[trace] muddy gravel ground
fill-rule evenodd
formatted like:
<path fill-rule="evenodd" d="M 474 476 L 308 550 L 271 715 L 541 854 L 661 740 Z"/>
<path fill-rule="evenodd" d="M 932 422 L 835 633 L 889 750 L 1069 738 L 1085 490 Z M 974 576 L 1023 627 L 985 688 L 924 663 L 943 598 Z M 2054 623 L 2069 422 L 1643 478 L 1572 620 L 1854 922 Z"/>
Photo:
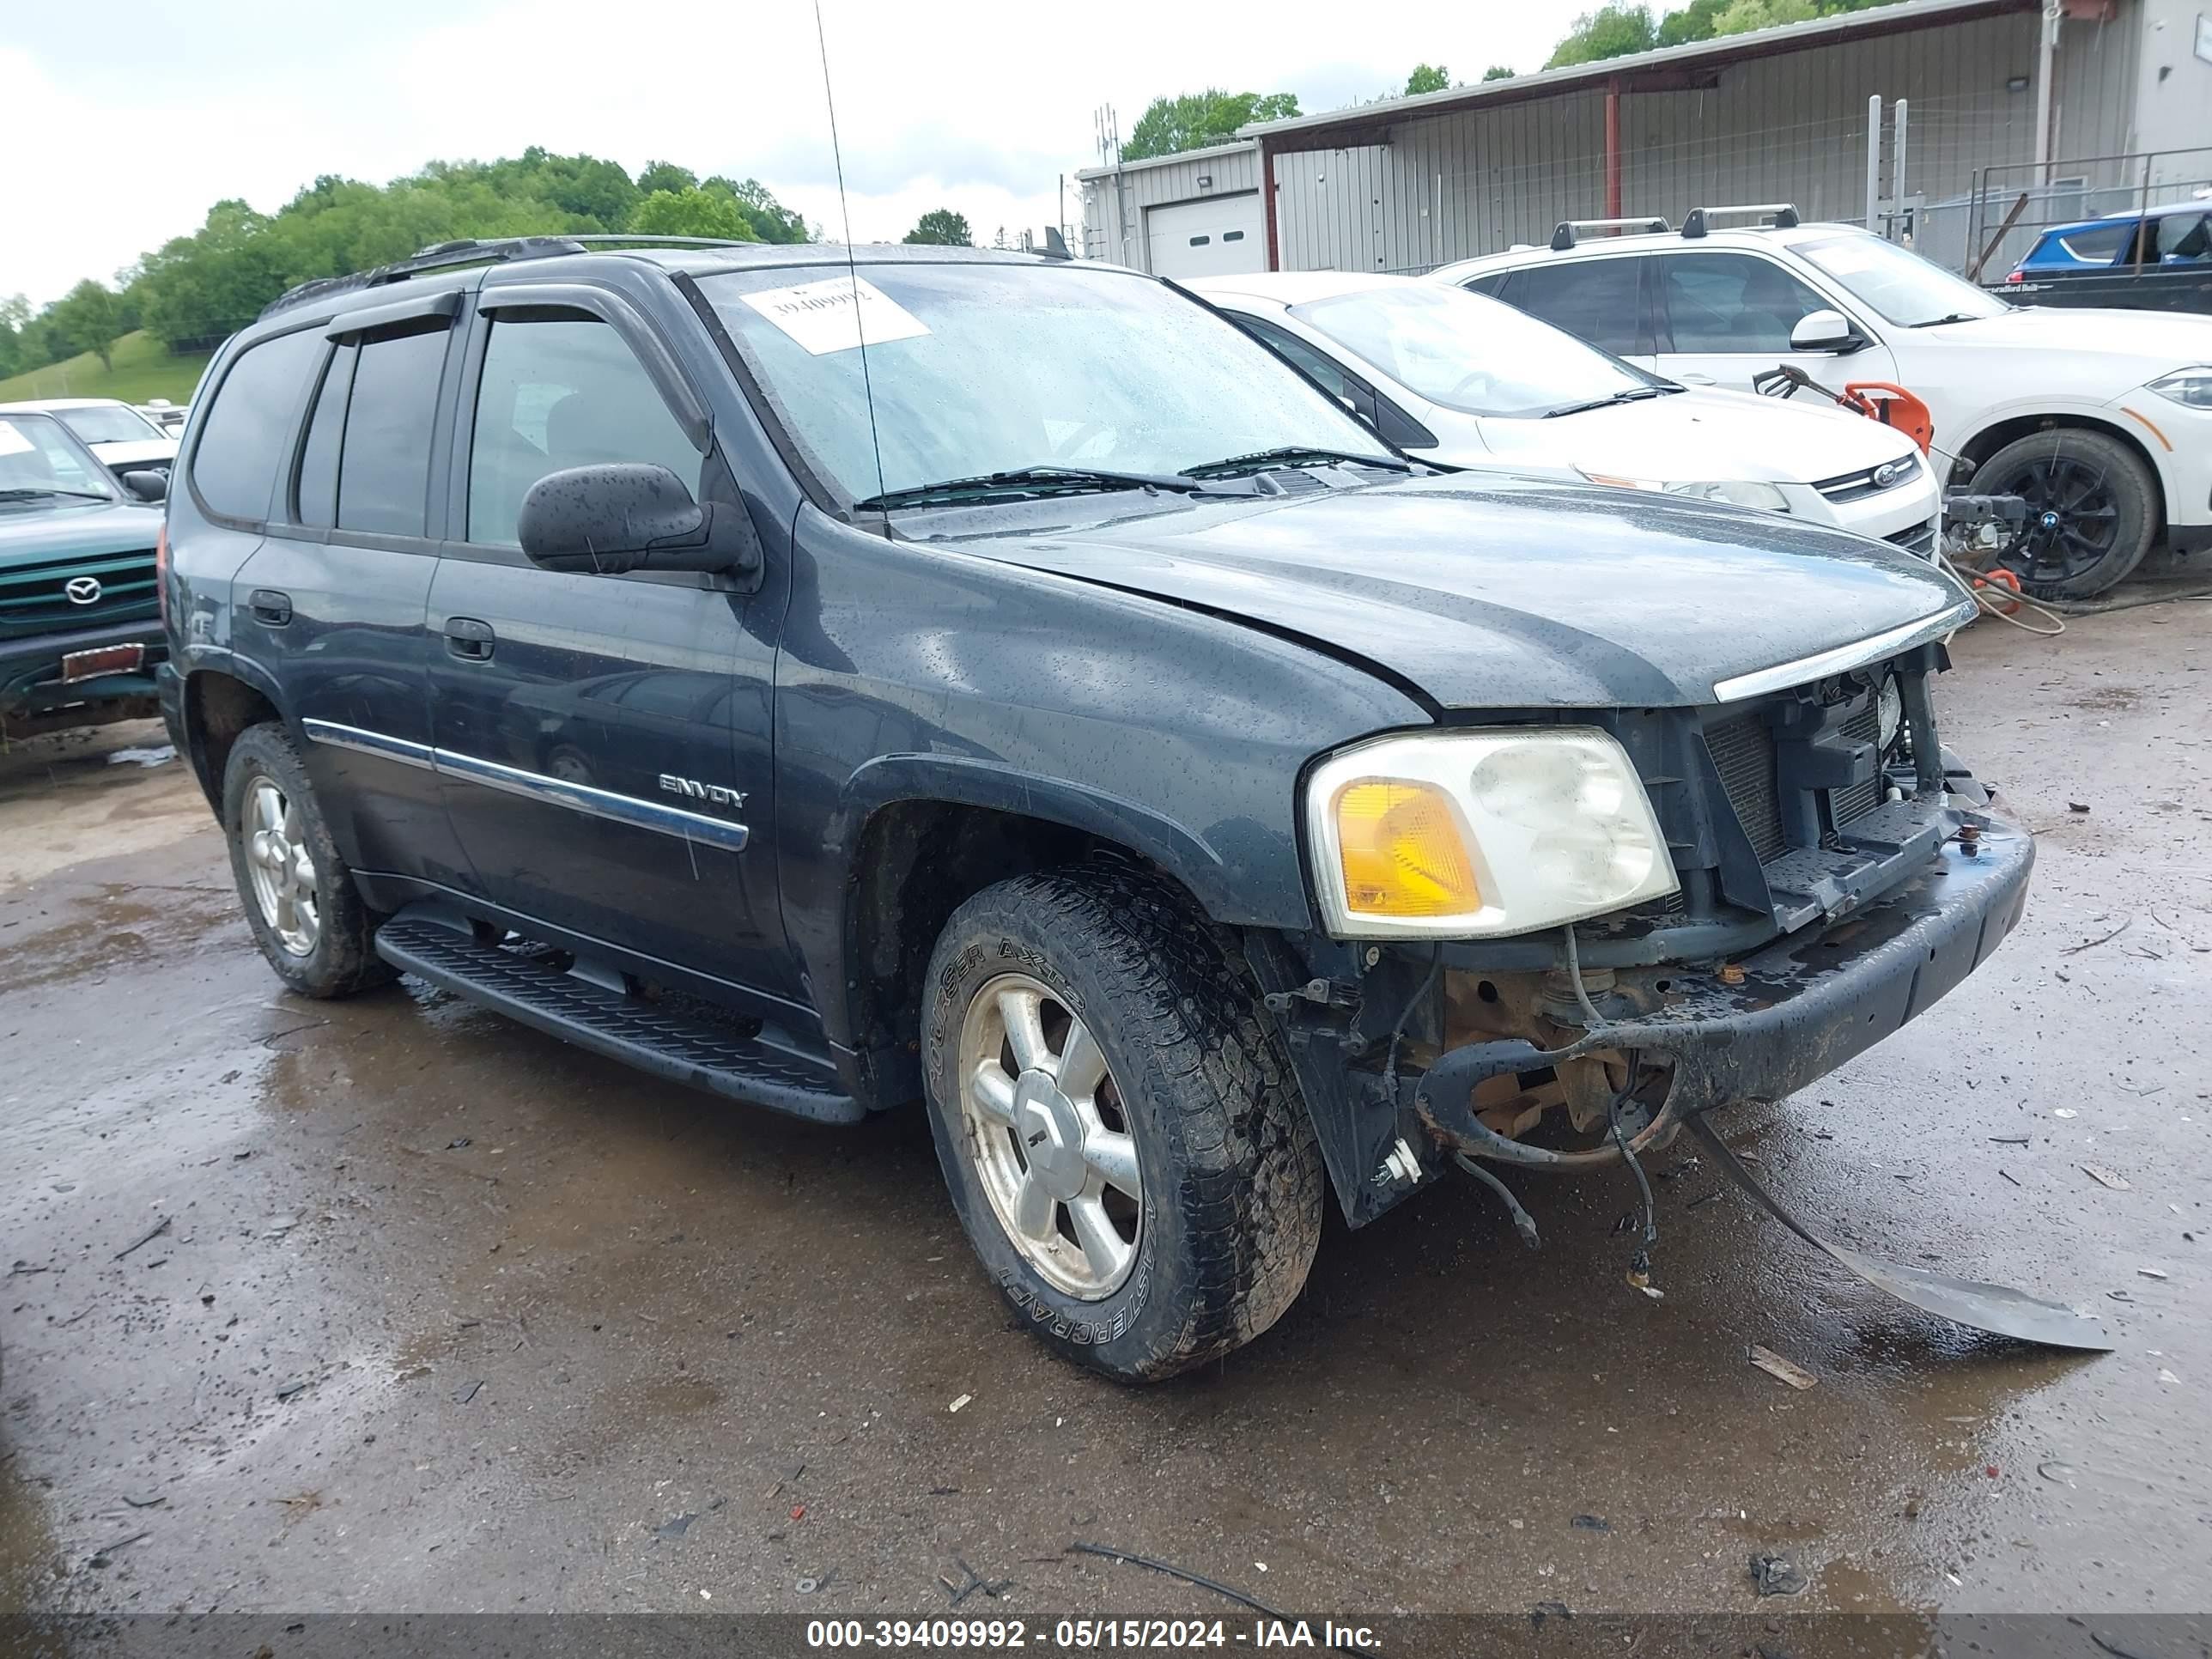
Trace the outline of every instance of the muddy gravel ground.
<path fill-rule="evenodd" d="M 1213 1372 L 1138 1392 L 1076 1371 L 1018 1331 L 970 1261 L 918 1121 L 832 1132 L 668 1088 L 417 986 L 325 1005 L 283 995 L 242 926 L 222 844 L 185 769 L 118 757 L 163 741 L 143 726 L 17 745 L 0 768 L 0 1612 L 773 1610 L 872 1618 L 944 1612 L 966 1565 L 996 1586 L 961 1613 L 1243 1613 L 1176 1579 L 1066 1551 L 1077 1540 L 1158 1557 L 1300 1611 L 1753 1610 L 1748 1555 L 1784 1554 L 1809 1582 L 1791 1611 L 2201 1613 L 2212 1577 L 2212 604 L 2181 601 L 2078 622 L 2055 644 L 1984 624 L 1961 641 L 1940 696 L 1947 732 L 2041 840 L 2027 922 L 1959 993 L 1813 1091 L 1727 1115 L 1723 1129 L 1784 1200 L 1837 1235 L 1903 1261 L 2003 1279 L 2101 1314 L 2118 1351 L 2069 1356 L 1977 1336 L 1894 1304 L 1802 1247 L 1680 1145 L 1662 1158 L 1656 1302 L 1625 1285 L 1629 1178 L 1511 1178 L 1545 1231 L 1532 1256 L 1480 1189 L 1450 1187 L 1356 1234 L 1333 1219 L 1305 1294 L 1274 1331 Z M 1746 1363 L 1758 1343 L 1817 1379 L 1802 1393 Z"/>

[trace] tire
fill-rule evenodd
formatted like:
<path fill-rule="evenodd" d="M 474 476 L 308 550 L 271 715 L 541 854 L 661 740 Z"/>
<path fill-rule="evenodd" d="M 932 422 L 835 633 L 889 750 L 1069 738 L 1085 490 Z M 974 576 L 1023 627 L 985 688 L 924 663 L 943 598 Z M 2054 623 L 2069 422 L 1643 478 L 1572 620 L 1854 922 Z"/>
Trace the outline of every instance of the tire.
<path fill-rule="evenodd" d="M 2030 502 L 2027 537 L 2021 548 L 2002 558 L 2031 596 L 2047 599 L 2082 599 L 2103 592 L 2127 577 L 2140 563 L 2163 529 L 2157 483 L 2147 465 L 2128 445 L 2108 434 L 2081 428 L 2051 428 L 2025 436 L 1996 453 L 1977 470 L 1971 487 L 1977 492 L 2021 495 Z"/>
<path fill-rule="evenodd" d="M 1325 1193 L 1318 1148 L 1279 1036 L 1261 1014 L 1256 990 L 1185 896 L 1142 871 L 1103 863 L 1000 882 L 963 903 L 946 923 L 927 970 L 922 1023 L 924 1078 L 934 1140 L 956 1210 L 983 1266 L 1026 1325 L 1066 1357 L 1125 1381 L 1160 1380 L 1236 1350 L 1273 1325 L 1302 1289 L 1320 1237 Z M 1093 1036 L 1105 1072 L 1091 1093 L 1076 1175 L 1060 1125 L 1087 1109 L 1050 1085 L 1070 1078 L 1077 1021 Z M 1018 1243 L 1008 1180 L 1069 1186 L 1081 1177 L 1085 1194 L 1052 1205 L 1052 1239 Z M 999 1076 L 1013 1079 L 1011 1122 L 985 1119 L 963 1095 L 962 1051 L 990 1054 Z M 1041 1035 L 1057 1052 L 1051 1070 L 1019 1069 L 1005 996 L 1038 988 Z M 1098 1271 L 1076 1212 L 1096 1192 L 1125 1256 L 1119 1277 Z M 1131 1158 L 1142 1199 L 1102 1186 L 1093 1159 Z"/>
<path fill-rule="evenodd" d="M 277 975 L 293 992 L 319 999 L 343 997 L 392 981 L 397 972 L 374 952 L 374 933 L 382 917 L 365 905 L 331 835 L 293 741 L 277 724 L 260 724 L 244 732 L 233 746 L 225 768 L 222 820 L 243 907 L 257 943 Z M 259 837 L 264 789 L 272 789 L 281 807 L 285 844 L 307 854 L 307 866 L 278 857 Z M 265 883 L 274 883 L 279 901 L 271 908 Z"/>

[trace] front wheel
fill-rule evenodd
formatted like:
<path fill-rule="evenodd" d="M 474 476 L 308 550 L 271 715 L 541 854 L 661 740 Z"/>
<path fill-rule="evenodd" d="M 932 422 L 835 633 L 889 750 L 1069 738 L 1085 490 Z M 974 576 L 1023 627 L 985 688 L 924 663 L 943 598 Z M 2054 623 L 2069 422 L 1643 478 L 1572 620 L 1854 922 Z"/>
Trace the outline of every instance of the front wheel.
<path fill-rule="evenodd" d="M 1005 881 L 967 901 L 945 926 L 927 973 L 923 1029 L 926 1079 L 934 1140 L 957 1213 L 986 1269 L 1030 1326 L 1069 1358 L 1127 1381 L 1159 1379 L 1233 1351 L 1272 1325 L 1302 1288 L 1319 1239 L 1324 1198 L 1318 1148 L 1278 1037 L 1259 1013 L 1255 992 L 1186 897 L 1137 870 L 1106 864 Z"/>
<path fill-rule="evenodd" d="M 2079 428 L 2053 428 L 2017 441 L 1994 453 L 1975 473 L 1972 487 L 1976 492 L 2021 495 L 2027 504 L 2027 521 L 2021 541 L 2001 562 L 2018 576 L 2026 592 L 2039 598 L 2082 599 L 2103 592 L 2130 574 L 2147 554 L 2160 529 L 2156 482 L 2142 460 L 2122 441 L 2104 434 Z"/>

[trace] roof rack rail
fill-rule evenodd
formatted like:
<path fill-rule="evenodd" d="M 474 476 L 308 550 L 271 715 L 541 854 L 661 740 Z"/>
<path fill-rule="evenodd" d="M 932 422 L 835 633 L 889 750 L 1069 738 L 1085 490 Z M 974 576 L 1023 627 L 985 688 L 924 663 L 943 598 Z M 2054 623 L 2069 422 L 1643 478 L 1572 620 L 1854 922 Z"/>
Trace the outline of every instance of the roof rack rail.
<path fill-rule="evenodd" d="M 433 245 L 406 258 L 348 276 L 314 279 L 295 285 L 264 307 L 259 315 L 264 318 L 314 298 L 398 282 L 427 271 L 490 262 L 502 263 L 586 252 L 599 247 L 647 246 L 712 247 L 753 246 L 738 240 L 666 235 L 586 233 L 528 235 L 492 239 L 465 239 Z"/>
<path fill-rule="evenodd" d="M 1797 209 L 1791 204 L 1766 204 L 1694 208 L 1685 218 L 1680 233 L 1682 238 L 1694 240 L 1708 235 L 1711 220 L 1717 216 L 1772 216 L 1773 228 L 1795 228 L 1801 223 Z"/>
<path fill-rule="evenodd" d="M 1562 221 L 1553 233 L 1550 246 L 1553 251 L 1568 251 L 1577 246 L 1577 233 L 1586 230 L 1604 229 L 1619 231 L 1630 230 L 1648 234 L 1666 234 L 1673 228 L 1665 218 L 1655 216 L 1623 217 Z"/>

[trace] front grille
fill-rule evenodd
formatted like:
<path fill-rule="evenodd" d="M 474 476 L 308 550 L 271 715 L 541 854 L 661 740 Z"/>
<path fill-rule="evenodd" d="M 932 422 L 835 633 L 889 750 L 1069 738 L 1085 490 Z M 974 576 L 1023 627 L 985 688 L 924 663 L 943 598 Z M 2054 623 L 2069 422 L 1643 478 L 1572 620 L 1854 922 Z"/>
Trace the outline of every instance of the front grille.
<path fill-rule="evenodd" d="M 1775 744 L 1771 729 L 1760 714 L 1753 711 L 1708 726 L 1704 735 L 1729 802 L 1762 864 L 1779 855 L 1784 844 L 1777 789 Z"/>
<path fill-rule="evenodd" d="M 1936 532 L 1931 525 L 1919 524 L 1890 533 L 1882 538 L 1887 542 L 1925 559 L 1933 559 L 1936 545 Z"/>
<path fill-rule="evenodd" d="M 1842 503 L 1864 499 L 1911 483 L 1919 476 L 1919 465 L 1916 459 L 1884 484 L 1875 481 L 1880 468 L 1869 468 L 1815 482 L 1810 486 L 1831 502 Z"/>
<path fill-rule="evenodd" d="M 1830 792 L 1832 824 L 1838 830 L 1881 805 L 1886 793 L 1886 780 L 1878 763 L 1874 776 L 1863 782 Z M 1878 700 L 1869 697 L 1863 708 L 1851 715 L 1844 724 L 1844 734 L 1853 742 L 1878 743 L 1880 720 Z"/>
<path fill-rule="evenodd" d="M 149 549 L 112 555 L 48 559 L 0 568 L 0 636 L 18 637 L 70 629 L 155 612 L 156 586 L 153 550 Z M 100 584 L 99 596 L 88 605 L 71 601 L 66 591 L 71 580 L 88 577 Z"/>

